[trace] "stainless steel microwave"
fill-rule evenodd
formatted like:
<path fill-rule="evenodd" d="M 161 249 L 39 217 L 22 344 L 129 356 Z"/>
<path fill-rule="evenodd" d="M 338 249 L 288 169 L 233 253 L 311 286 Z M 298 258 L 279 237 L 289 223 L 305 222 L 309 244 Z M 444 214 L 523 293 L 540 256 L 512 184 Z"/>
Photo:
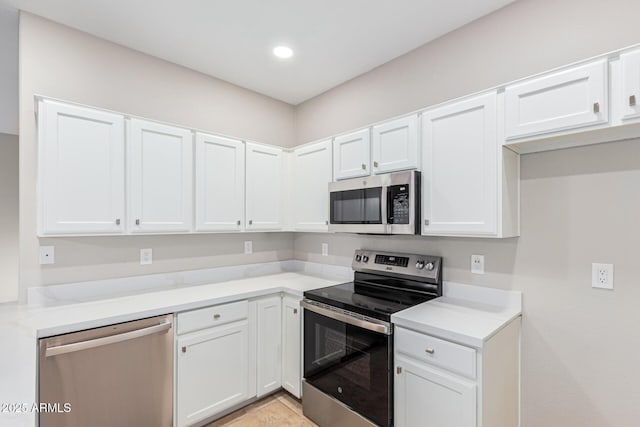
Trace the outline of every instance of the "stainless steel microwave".
<path fill-rule="evenodd" d="M 417 171 L 406 171 L 345 180 L 329 183 L 330 217 L 329 232 L 342 232 L 372 234 L 420 234 L 421 174 Z"/>

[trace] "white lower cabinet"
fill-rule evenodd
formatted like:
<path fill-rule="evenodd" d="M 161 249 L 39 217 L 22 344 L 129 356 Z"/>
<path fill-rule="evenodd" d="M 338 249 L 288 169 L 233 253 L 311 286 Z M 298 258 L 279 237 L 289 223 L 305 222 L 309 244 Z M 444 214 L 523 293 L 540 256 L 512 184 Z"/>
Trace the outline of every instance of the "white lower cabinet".
<path fill-rule="evenodd" d="M 421 427 L 427 424 L 431 427 L 517 427 L 519 423 L 520 377 L 520 318 L 516 318 L 477 348 L 462 345 L 401 327 L 395 326 L 394 347 L 395 376 L 394 381 L 394 414 L 396 427 Z"/>
<path fill-rule="evenodd" d="M 179 335 L 176 342 L 176 410 L 177 423 L 178 427 L 189 426 L 213 416 L 251 398 L 250 355 L 255 351 L 251 343 L 250 326 L 246 300 L 243 305 L 237 303 L 220 306 L 220 311 L 215 307 L 177 314 L 178 334 L 182 323 L 189 326 L 187 330 L 205 328 L 196 331 Z M 226 316 L 233 321 L 219 326 L 210 327 L 212 320 L 224 322 Z M 244 312 L 245 318 L 237 319 Z"/>
<path fill-rule="evenodd" d="M 272 392 L 280 388 L 282 378 L 281 355 L 282 331 L 281 333 L 282 317 L 282 300 L 280 295 L 257 300 L 257 396 L 259 397 Z"/>
<path fill-rule="evenodd" d="M 301 298 L 285 295 L 282 302 L 282 387 L 296 398 L 301 398 L 302 357 L 302 311 L 300 307 Z"/>

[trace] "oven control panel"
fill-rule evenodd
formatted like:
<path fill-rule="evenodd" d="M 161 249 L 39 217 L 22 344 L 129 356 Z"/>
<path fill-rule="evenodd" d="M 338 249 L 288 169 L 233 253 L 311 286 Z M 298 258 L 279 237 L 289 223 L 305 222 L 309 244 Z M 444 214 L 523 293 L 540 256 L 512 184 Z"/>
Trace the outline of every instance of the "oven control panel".
<path fill-rule="evenodd" d="M 353 258 L 352 267 L 355 271 L 374 271 L 400 274 L 425 278 L 430 278 L 436 280 L 440 277 L 442 264 L 442 257 L 413 254 L 394 253 L 364 250 L 356 250 Z"/>

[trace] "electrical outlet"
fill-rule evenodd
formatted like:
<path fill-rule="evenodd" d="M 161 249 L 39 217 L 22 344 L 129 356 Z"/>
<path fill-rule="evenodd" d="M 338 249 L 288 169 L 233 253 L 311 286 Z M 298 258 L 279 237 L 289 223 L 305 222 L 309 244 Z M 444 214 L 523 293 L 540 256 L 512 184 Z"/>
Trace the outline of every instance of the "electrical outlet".
<path fill-rule="evenodd" d="M 471 272 L 475 274 L 483 274 L 485 273 L 484 266 L 484 256 L 482 255 L 472 255 L 471 258 Z"/>
<path fill-rule="evenodd" d="M 592 263 L 592 287 L 597 288 L 613 290 L 613 277 L 614 269 L 612 264 Z"/>
<path fill-rule="evenodd" d="M 253 252 L 252 245 L 252 241 L 245 241 L 244 244 L 244 253 L 247 254 L 252 254 Z"/>
<path fill-rule="evenodd" d="M 53 246 L 40 246 L 40 264 L 43 265 L 48 265 L 55 264 L 55 247 Z"/>
<path fill-rule="evenodd" d="M 322 243 L 322 256 L 328 256 L 329 248 L 329 247 L 328 243 Z"/>
<path fill-rule="evenodd" d="M 140 249 L 140 265 L 151 265 L 153 262 L 153 252 L 151 248 Z"/>

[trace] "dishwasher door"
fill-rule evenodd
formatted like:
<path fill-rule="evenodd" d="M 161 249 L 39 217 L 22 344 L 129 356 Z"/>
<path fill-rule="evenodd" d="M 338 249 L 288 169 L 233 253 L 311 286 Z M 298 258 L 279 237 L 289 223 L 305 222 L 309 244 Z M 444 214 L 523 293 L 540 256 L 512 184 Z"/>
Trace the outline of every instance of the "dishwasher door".
<path fill-rule="evenodd" d="M 173 315 L 166 315 L 43 339 L 39 340 L 39 376 L 38 399 L 41 406 L 48 404 L 47 409 L 40 412 L 39 427 L 129 427 L 171 427 L 173 423 Z"/>

